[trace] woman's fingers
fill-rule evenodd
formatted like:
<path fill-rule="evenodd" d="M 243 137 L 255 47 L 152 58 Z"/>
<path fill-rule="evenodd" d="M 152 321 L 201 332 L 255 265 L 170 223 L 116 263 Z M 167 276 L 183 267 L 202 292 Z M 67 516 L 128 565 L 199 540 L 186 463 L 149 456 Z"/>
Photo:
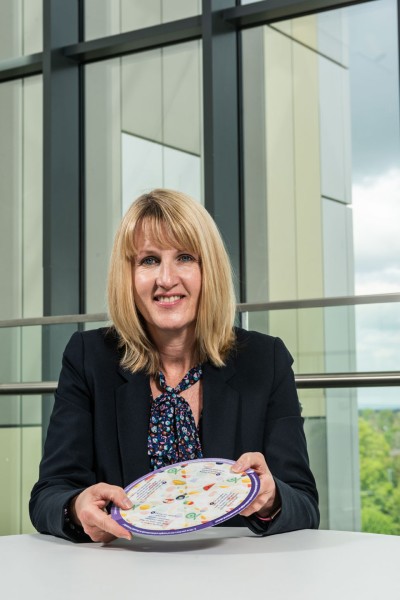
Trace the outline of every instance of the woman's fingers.
<path fill-rule="evenodd" d="M 265 459 L 264 455 L 259 452 L 248 452 L 243 454 L 237 459 L 236 463 L 232 466 L 232 470 L 235 472 L 243 471 L 251 468 L 256 471 L 259 475 L 264 473 L 269 472 Z"/>
<path fill-rule="evenodd" d="M 132 508 L 132 504 L 125 492 L 121 487 L 111 485 L 104 483 L 99 483 L 86 489 L 84 493 L 90 491 L 91 498 L 95 501 L 99 501 L 100 503 L 105 501 L 105 506 L 110 502 L 114 503 L 119 507 L 125 509 Z"/>
<path fill-rule="evenodd" d="M 267 515 L 274 504 L 276 495 L 276 485 L 271 473 L 267 465 L 264 455 L 258 452 L 249 452 L 241 455 L 232 467 L 233 472 L 240 472 L 249 469 L 253 469 L 259 477 L 260 481 L 260 489 L 258 495 L 250 505 L 240 513 L 243 516 L 249 516 L 256 512 L 263 517 Z"/>
<path fill-rule="evenodd" d="M 111 515 L 106 512 L 105 507 L 111 502 L 124 509 L 132 508 L 132 504 L 122 488 L 103 483 L 99 483 L 86 489 L 74 499 L 72 506 L 72 510 L 76 520 L 83 528 L 93 541 L 100 541 L 105 542 L 110 541 L 116 537 L 120 538 L 131 539 L 130 533 L 112 519 Z"/>
<path fill-rule="evenodd" d="M 86 533 L 90 536 L 93 541 L 100 542 L 109 542 L 116 538 L 121 538 L 129 540 L 131 539 L 131 534 L 115 522 L 110 515 L 106 515 L 102 518 L 98 518 L 98 515 L 93 513 L 88 518 L 88 520 L 83 523 L 83 527 Z"/>

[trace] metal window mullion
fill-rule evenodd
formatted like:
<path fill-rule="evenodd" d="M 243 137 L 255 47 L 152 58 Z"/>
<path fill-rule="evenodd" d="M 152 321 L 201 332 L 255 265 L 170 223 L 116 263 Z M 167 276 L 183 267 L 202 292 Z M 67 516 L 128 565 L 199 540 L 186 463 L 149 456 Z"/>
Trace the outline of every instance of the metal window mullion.
<path fill-rule="evenodd" d="M 239 171 L 240 167 L 239 151 L 238 111 L 239 101 L 238 66 L 237 58 L 238 54 L 237 32 L 234 27 L 222 19 L 222 10 L 235 5 L 235 0 L 203 0 L 203 32 L 202 39 L 203 61 L 203 100 L 204 144 L 204 190 L 205 206 L 213 217 L 223 236 L 238 282 L 241 278 L 240 189 Z M 237 297 L 241 296 L 238 284 Z"/>
<path fill-rule="evenodd" d="M 200 39 L 202 32 L 201 26 L 202 22 L 200 15 L 140 29 L 68 45 L 62 48 L 64 56 L 81 63 L 85 63 L 109 59 L 139 52 L 147 51 L 168 46 Z"/>
<path fill-rule="evenodd" d="M 79 64 L 64 56 L 61 49 L 65 46 L 79 41 L 79 3 L 71 0 L 44 0 L 43 5 L 43 297 L 44 315 L 76 314 L 81 310 L 80 293 L 80 144 L 80 89 Z M 76 329 L 76 325 L 58 325 L 42 328 L 42 380 L 57 379 L 60 367 L 58 357 L 62 355 L 66 339 Z M 45 435 L 53 401 L 50 396 L 44 396 L 42 402 L 42 416 L 43 434 Z"/>

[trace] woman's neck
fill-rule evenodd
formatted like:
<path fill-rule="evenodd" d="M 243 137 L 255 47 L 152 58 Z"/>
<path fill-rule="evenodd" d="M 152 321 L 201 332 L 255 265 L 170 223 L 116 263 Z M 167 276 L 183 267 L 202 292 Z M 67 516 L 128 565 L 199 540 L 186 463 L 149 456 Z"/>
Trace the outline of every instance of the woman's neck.
<path fill-rule="evenodd" d="M 161 368 L 168 384 L 174 387 L 180 382 L 183 377 L 198 361 L 198 355 L 193 333 L 189 336 L 187 333 L 173 336 L 157 332 L 157 334 L 152 336 L 160 356 Z"/>
<path fill-rule="evenodd" d="M 189 370 L 193 367 L 196 362 L 196 353 L 193 348 L 189 350 L 190 349 L 179 349 L 178 345 L 173 347 L 167 348 L 160 352 L 161 369 L 165 376 L 167 383 L 174 387 L 179 383 Z"/>

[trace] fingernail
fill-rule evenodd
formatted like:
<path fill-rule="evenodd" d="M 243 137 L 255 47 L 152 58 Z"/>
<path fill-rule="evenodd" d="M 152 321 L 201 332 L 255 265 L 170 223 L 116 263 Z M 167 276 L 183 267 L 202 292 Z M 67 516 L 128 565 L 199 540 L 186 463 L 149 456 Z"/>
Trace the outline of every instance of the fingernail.
<path fill-rule="evenodd" d="M 126 509 L 130 509 L 134 506 L 133 505 L 129 498 L 126 498 L 123 502 L 123 507 Z"/>
<path fill-rule="evenodd" d="M 235 463 L 232 467 L 232 469 L 238 472 L 244 470 L 244 465 L 241 463 Z"/>

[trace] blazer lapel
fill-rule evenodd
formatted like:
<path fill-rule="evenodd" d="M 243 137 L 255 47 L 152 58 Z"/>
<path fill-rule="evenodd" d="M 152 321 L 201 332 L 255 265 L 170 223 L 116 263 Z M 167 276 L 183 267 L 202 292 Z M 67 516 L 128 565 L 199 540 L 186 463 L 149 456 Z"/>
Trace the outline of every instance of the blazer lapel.
<path fill-rule="evenodd" d="M 141 373 L 133 374 L 121 368 L 120 373 L 127 382 L 120 386 L 116 393 L 116 406 L 118 434 L 124 484 L 125 486 L 150 471 L 151 467 L 147 447 L 147 440 L 150 415 L 151 393 L 148 375 Z"/>
<path fill-rule="evenodd" d="M 206 458 L 226 458 L 234 460 L 237 458 L 235 449 L 237 445 L 237 433 L 239 402 L 239 393 L 228 383 L 236 371 L 230 362 L 226 367 L 218 368 L 206 363 L 203 372 L 203 404 L 202 441 L 203 453 Z"/>

